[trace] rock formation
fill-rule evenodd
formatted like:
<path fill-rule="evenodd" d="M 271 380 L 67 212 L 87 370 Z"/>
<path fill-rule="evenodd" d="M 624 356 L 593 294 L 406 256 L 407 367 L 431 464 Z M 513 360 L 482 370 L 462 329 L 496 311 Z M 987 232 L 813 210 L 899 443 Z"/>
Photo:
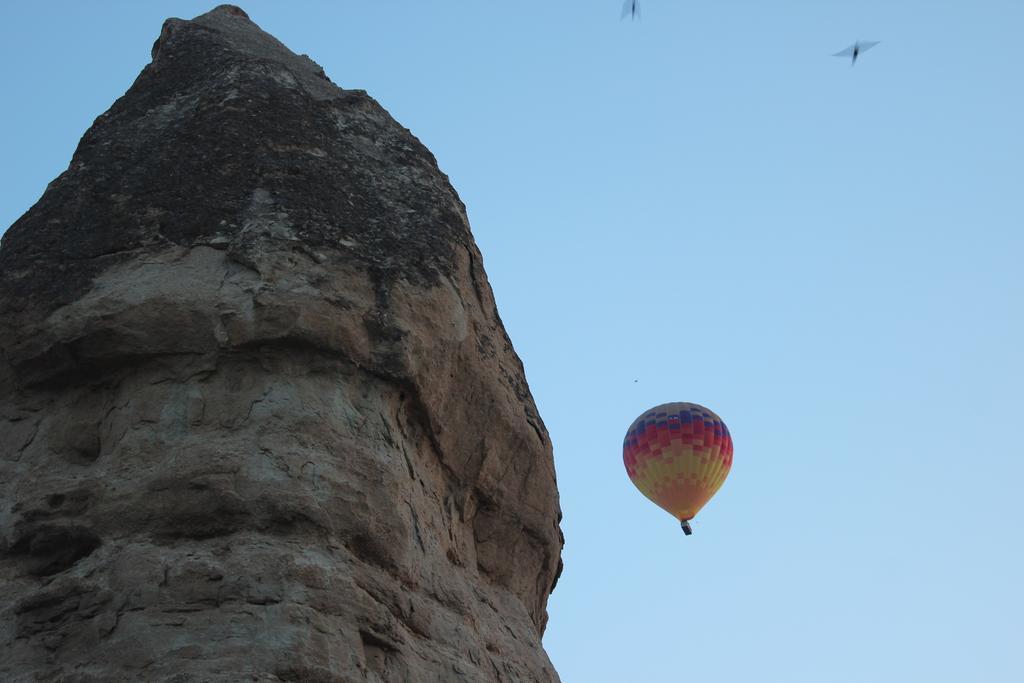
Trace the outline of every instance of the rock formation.
<path fill-rule="evenodd" d="M 363 91 L 337 88 L 312 60 L 291 53 L 235 7 L 222 6 L 191 21 L 168 19 L 137 82 L 86 132 L 68 168 L 3 238 L 0 259 L 0 681 L 554 681 L 556 675 L 541 646 L 547 599 L 560 569 L 559 511 L 550 442 L 500 319 L 460 200 L 428 150 Z"/>

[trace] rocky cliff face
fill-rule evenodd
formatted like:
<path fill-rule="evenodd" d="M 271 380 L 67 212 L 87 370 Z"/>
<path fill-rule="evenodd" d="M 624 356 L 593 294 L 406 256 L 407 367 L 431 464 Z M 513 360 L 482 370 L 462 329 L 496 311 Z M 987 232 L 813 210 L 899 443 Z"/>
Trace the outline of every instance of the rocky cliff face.
<path fill-rule="evenodd" d="M 540 643 L 548 598 L 560 567 L 559 513 L 550 442 L 502 324 L 460 201 L 428 150 L 364 92 L 339 89 L 309 58 L 295 55 L 233 7 L 222 6 L 191 21 L 168 20 L 138 81 L 85 134 L 69 168 L 3 237 L 0 260 L 0 680 L 557 681 Z"/>

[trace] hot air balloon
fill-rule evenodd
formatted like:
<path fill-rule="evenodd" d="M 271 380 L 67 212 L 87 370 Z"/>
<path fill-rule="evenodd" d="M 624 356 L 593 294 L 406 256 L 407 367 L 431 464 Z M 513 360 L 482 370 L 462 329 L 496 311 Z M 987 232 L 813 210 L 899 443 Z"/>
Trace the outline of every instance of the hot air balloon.
<path fill-rule="evenodd" d="M 715 413 L 697 404 L 677 402 L 656 406 L 640 415 L 628 429 L 623 445 L 623 461 L 630 479 L 646 497 L 678 519 L 686 536 L 692 533 L 689 522 L 721 487 L 731 467 L 733 455 L 733 443 L 726 425 Z"/>

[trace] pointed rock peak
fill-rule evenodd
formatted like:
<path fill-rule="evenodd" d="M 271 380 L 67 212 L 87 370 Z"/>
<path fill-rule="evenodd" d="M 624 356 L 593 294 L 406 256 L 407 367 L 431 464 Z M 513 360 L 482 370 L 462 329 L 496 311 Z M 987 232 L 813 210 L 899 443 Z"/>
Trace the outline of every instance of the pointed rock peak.
<path fill-rule="evenodd" d="M 238 6 L 229 4 L 223 4 L 216 7 L 205 15 L 200 15 L 203 16 L 219 14 L 224 14 L 249 19 L 248 14 Z"/>
<path fill-rule="evenodd" d="M 302 84 L 305 90 L 318 99 L 328 99 L 340 93 L 327 77 L 322 67 L 305 55 L 297 55 L 251 20 L 248 14 L 237 6 L 224 4 L 191 20 L 172 18 L 164 22 L 161 32 L 151 51 L 153 62 L 150 67 L 159 71 L 167 67 L 169 62 L 182 63 L 194 73 L 210 72 L 244 61 L 256 60 L 284 65 L 295 79 Z"/>

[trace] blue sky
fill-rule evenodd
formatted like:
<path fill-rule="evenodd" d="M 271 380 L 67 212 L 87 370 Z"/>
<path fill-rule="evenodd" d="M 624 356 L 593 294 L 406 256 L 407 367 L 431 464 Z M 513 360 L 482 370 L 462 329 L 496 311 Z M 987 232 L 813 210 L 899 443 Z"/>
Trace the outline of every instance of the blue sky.
<path fill-rule="evenodd" d="M 564 516 L 566 570 L 551 600 L 545 646 L 566 683 L 699 680 L 709 682 L 1024 681 L 1024 466 L 1020 432 L 1024 411 L 1024 167 L 1024 3 L 1014 1 L 644 0 L 642 22 L 619 21 L 619 0 L 514 3 L 381 1 L 371 2 L 244 3 L 251 18 L 298 52 L 310 53 L 342 87 L 364 88 L 430 147 L 465 202 L 504 319 L 553 440 Z M 6 105 L 0 110 L 0 227 L 12 223 L 66 166 L 82 132 L 132 84 L 166 16 L 193 17 L 214 3 L 146 2 L 7 4 L 0 11 L 0 77 Z M 684 539 L 675 522 L 634 490 L 621 465 L 621 440 L 628 425 L 643 409 L 672 400 L 704 403 L 727 421 L 737 446 L 732 474 Z M 858 39 L 883 41 L 856 64 L 829 56 Z"/>

